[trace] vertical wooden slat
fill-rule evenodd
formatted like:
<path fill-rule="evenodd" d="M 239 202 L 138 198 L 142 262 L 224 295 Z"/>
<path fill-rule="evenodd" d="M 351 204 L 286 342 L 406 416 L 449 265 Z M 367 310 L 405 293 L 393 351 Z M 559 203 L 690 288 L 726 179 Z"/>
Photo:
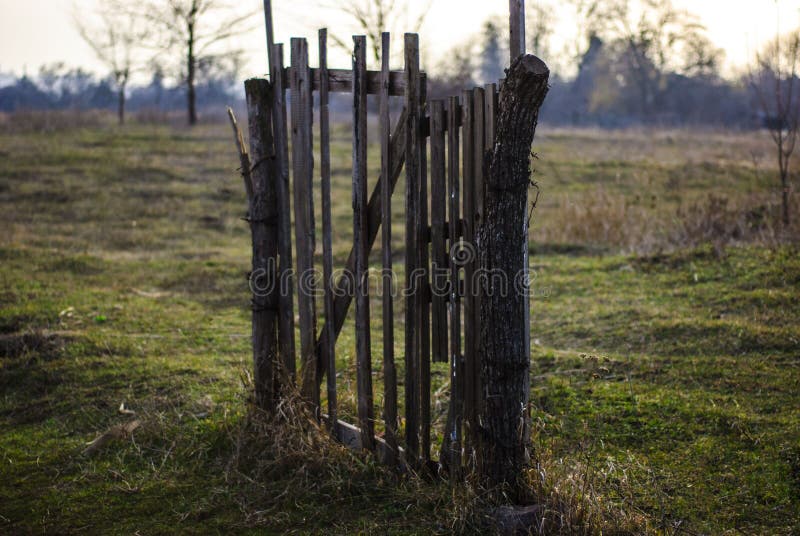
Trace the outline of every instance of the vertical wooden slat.
<path fill-rule="evenodd" d="M 271 81 L 274 85 L 275 80 L 274 75 L 275 74 L 274 70 L 277 64 L 273 55 L 274 49 L 274 36 L 271 0 L 264 0 L 263 5 L 264 3 L 265 26 L 266 30 L 267 46 L 268 65 Z"/>
<path fill-rule="evenodd" d="M 475 88 L 473 97 L 474 101 L 473 112 L 473 153 L 474 157 L 473 180 L 473 237 L 477 237 L 478 229 L 484 220 L 484 177 L 485 143 L 485 92 L 483 88 Z M 473 324 L 475 336 L 474 355 L 474 371 L 472 390 L 475 394 L 474 400 L 475 404 L 473 410 L 476 417 L 480 414 L 483 398 L 480 375 L 481 365 L 481 355 L 477 335 L 481 329 L 480 316 L 481 288 L 473 275 Z M 479 441 L 479 431 L 476 418 L 471 429 L 471 442 L 474 447 Z M 478 258 L 472 262 L 473 268 L 477 268 Z"/>
<path fill-rule="evenodd" d="M 466 255 L 464 266 L 464 362 L 464 449 L 469 460 L 471 435 L 470 429 L 476 420 L 475 409 L 475 399 L 477 394 L 474 390 L 476 370 L 475 365 L 475 347 L 477 340 L 476 325 L 474 315 L 474 295 L 473 282 L 475 270 L 471 252 L 475 252 L 474 227 L 474 144 L 473 119 L 474 113 L 473 92 L 466 89 L 463 93 L 462 138 L 463 186 L 462 190 L 463 200 L 464 239 L 465 247 L 462 253 Z"/>
<path fill-rule="evenodd" d="M 417 221 L 418 245 L 418 263 L 420 275 L 420 289 L 418 301 L 418 357 L 419 369 L 421 456 L 424 461 L 430 461 L 431 397 L 430 356 L 430 300 L 429 235 L 427 168 L 427 137 L 419 134 L 418 140 L 419 168 L 419 191 L 418 202 L 419 209 Z M 424 117 L 426 108 L 427 94 L 426 79 L 421 76 L 418 78 L 419 90 L 419 118 Z"/>
<path fill-rule="evenodd" d="M 278 244 L 279 254 L 278 271 L 280 287 L 278 302 L 278 339 L 280 359 L 285 377 L 285 384 L 294 385 L 296 371 L 294 321 L 294 287 L 289 172 L 288 124 L 283 74 L 283 44 L 276 44 L 273 48 L 273 111 L 272 115 L 277 175 L 276 184 L 278 203 Z"/>
<path fill-rule="evenodd" d="M 392 189 L 390 180 L 382 180 L 380 195 L 382 210 L 382 272 L 383 344 L 384 405 L 385 440 L 388 448 L 385 463 L 392 465 L 397 463 L 397 381 L 394 357 L 393 269 L 391 244 L 392 238 L 392 218 L 391 203 Z M 382 33 L 382 57 L 379 102 L 379 122 L 381 157 L 381 177 L 389 178 L 391 171 L 391 153 L 389 95 L 390 67 L 390 33 Z"/>
<path fill-rule="evenodd" d="M 447 183 L 444 129 L 444 116 L 443 101 L 435 100 L 430 103 L 431 186 L 431 239 L 432 261 L 432 338 L 433 362 L 447 362 L 448 358 L 447 298 L 449 275 L 449 270 L 445 230 L 446 212 L 447 207 L 446 188 Z"/>
<path fill-rule="evenodd" d="M 329 112 L 329 92 L 327 70 L 327 29 L 320 29 L 319 34 L 319 58 L 321 78 L 319 93 L 320 113 L 320 159 L 322 206 L 323 275 L 325 324 L 327 328 L 323 333 L 333 333 L 334 309 L 332 241 L 331 192 Z M 325 365 L 327 384 L 327 400 L 330 432 L 335 435 L 337 430 L 337 405 L 335 339 L 326 335 L 323 340 L 322 351 L 322 359 Z"/>
<path fill-rule="evenodd" d="M 497 84 L 492 83 L 485 86 L 485 136 L 484 151 L 488 152 L 493 150 L 496 134 L 497 119 L 498 99 Z"/>
<path fill-rule="evenodd" d="M 509 0 L 510 20 L 510 63 L 513 63 L 520 55 L 525 54 L 526 43 L 525 42 L 525 9 L 524 0 Z"/>
<path fill-rule="evenodd" d="M 461 465 L 461 425 L 463 417 L 464 364 L 461 349 L 461 318 L 459 288 L 460 270 L 459 260 L 455 255 L 459 238 L 460 205 L 459 184 L 460 179 L 459 164 L 459 113 L 460 107 L 458 97 L 453 96 L 449 98 L 448 115 L 448 208 L 450 244 L 450 278 L 451 282 L 449 303 L 450 309 L 450 350 L 451 372 L 451 397 L 453 413 L 453 436 L 451 473 L 456 476 Z"/>
<path fill-rule="evenodd" d="M 250 204 L 253 200 L 253 187 L 251 175 L 251 165 L 249 155 L 249 150 L 245 144 L 243 134 L 238 125 L 236 117 L 232 109 L 228 106 L 227 110 L 234 136 L 234 140 L 239 153 L 241 174 L 243 179 L 246 194 L 247 208 L 247 216 L 249 217 Z"/>
<path fill-rule="evenodd" d="M 298 291 L 298 301 L 301 349 L 302 381 L 301 393 L 305 399 L 309 401 L 315 413 L 319 410 L 319 388 L 317 380 L 317 368 L 314 344 L 316 333 L 316 309 L 314 295 L 314 271 L 315 231 L 313 201 L 313 165 L 312 124 L 313 120 L 310 69 L 308 63 L 308 45 L 305 39 L 292 38 L 291 43 L 291 76 L 292 143 L 294 178 L 295 228 L 297 249 Z"/>
<path fill-rule="evenodd" d="M 369 248 L 368 243 L 367 194 L 367 117 L 366 36 L 354 36 L 353 71 L 353 193 L 354 232 L 353 236 L 355 257 L 356 304 L 355 311 L 358 413 L 363 449 L 374 450 L 374 429 L 369 310 L 368 267 Z"/>
<path fill-rule="evenodd" d="M 405 321 L 405 388 L 406 442 L 409 461 L 413 462 L 417 458 L 419 451 L 419 397 L 416 322 L 418 289 L 415 280 L 417 265 L 417 233 L 416 220 L 418 208 L 419 152 L 418 138 L 419 134 L 419 50 L 418 35 L 405 33 L 405 80 L 406 84 L 405 105 L 407 110 L 405 135 L 406 175 L 405 210 L 406 216 L 405 255 L 406 298 Z"/>
<path fill-rule="evenodd" d="M 249 216 L 252 238 L 252 269 L 250 282 L 252 290 L 252 325 L 255 397 L 257 406 L 266 410 L 274 409 L 277 391 L 275 387 L 275 367 L 277 352 L 277 300 L 278 288 L 275 284 L 275 259 L 278 255 L 277 232 L 277 200 L 275 186 L 275 167 L 268 164 L 274 153 L 271 113 L 272 109 L 270 84 L 264 79 L 250 79 L 245 82 L 250 140 L 250 154 L 254 163 L 251 175 L 253 186 L 253 201 L 250 207 Z"/>

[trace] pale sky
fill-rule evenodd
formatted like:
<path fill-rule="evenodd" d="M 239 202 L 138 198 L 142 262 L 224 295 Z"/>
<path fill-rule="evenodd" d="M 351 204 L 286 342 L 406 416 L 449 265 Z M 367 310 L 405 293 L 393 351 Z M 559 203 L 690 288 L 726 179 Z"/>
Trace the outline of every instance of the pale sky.
<path fill-rule="evenodd" d="M 73 24 L 73 6 L 78 5 L 89 11 L 102 0 L 0 0 L 0 72 L 35 74 L 43 63 L 63 62 L 71 66 L 80 66 L 104 75 L 102 64 L 97 62 L 90 48 L 83 43 Z M 707 27 L 710 39 L 726 52 L 725 73 L 731 73 L 736 67 L 745 64 L 759 46 L 774 36 L 777 25 L 783 31 L 800 26 L 800 0 L 674 0 L 675 5 L 693 11 Z M 434 0 L 420 35 L 423 64 L 436 65 L 443 52 L 460 43 L 468 42 L 478 32 L 486 18 L 492 15 L 507 16 L 508 3 L 504 0 Z M 292 36 L 309 38 L 313 66 L 316 46 L 316 28 L 326 26 L 345 35 L 352 33 L 349 22 L 334 11 L 319 8 L 320 1 L 304 0 L 273 0 L 276 41 L 287 43 Z M 239 38 L 236 45 L 247 51 L 247 64 L 243 70 L 243 77 L 262 74 L 266 70 L 264 29 L 260 15 L 256 15 L 257 29 Z M 575 38 L 575 26 L 570 19 L 568 10 L 559 7 L 556 14 L 557 26 L 554 47 L 560 49 Z M 348 55 L 338 51 L 331 53 L 330 63 L 331 67 L 349 67 Z M 238 0 L 237 4 L 245 10 L 259 11 L 261 0 Z M 394 41 L 402 42 L 402 31 L 408 28 L 407 22 L 398 21 Z M 412 14 L 417 6 L 427 5 L 427 0 L 409 0 Z M 535 0 L 550 5 L 559 5 L 558 1 Z"/>

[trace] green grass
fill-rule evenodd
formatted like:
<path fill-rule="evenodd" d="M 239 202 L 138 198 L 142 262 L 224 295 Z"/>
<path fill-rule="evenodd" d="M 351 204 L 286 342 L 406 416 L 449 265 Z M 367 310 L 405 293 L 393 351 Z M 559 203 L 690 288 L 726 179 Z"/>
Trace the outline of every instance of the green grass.
<path fill-rule="evenodd" d="M 369 458 L 340 453 L 314 462 L 313 448 L 290 461 L 264 450 L 265 473 L 237 454 L 237 445 L 248 440 L 247 393 L 241 382 L 249 369 L 248 243 L 241 181 L 228 125 L 207 125 L 192 131 L 144 125 L 0 136 L 0 222 L 0 533 L 320 532 L 413 533 L 448 532 L 459 517 L 460 497 L 440 482 L 395 481 Z M 642 214 L 660 218 L 713 191 L 734 198 L 770 192 L 769 167 L 756 172 L 748 155 L 769 147 L 744 135 L 635 132 L 549 131 L 543 126 L 536 146 L 541 194 L 533 252 L 535 298 L 532 311 L 534 448 L 552 486 L 579 470 L 581 483 L 607 504 L 646 516 L 648 530 L 665 533 L 790 534 L 800 531 L 800 264 L 795 246 L 705 245 L 625 255 L 616 240 L 600 243 L 556 232 L 565 215 L 563 200 L 587 205 L 598 193 L 641 204 Z M 347 129 L 340 126 L 333 138 L 335 263 L 343 264 L 352 227 Z M 350 322 L 337 345 L 343 414 L 354 415 L 354 341 Z M 113 442 L 93 458 L 81 455 L 84 445 L 112 426 L 134 418 L 118 411 L 123 402 L 143 423 L 130 439 Z M 372 323 L 377 393 L 381 392 L 379 321 Z M 402 225 L 395 232 L 398 268 L 402 262 Z M 444 368 L 435 366 L 434 387 L 445 381 Z M 398 199 L 393 214 L 402 221 L 402 204 Z M 397 354 L 402 356 L 402 335 L 397 333 Z"/>

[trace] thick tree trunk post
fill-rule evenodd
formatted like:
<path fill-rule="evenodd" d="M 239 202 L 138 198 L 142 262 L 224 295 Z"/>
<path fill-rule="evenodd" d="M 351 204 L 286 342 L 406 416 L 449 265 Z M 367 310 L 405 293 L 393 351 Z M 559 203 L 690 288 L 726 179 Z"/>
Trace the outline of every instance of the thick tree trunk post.
<path fill-rule="evenodd" d="M 530 182 L 530 152 L 540 107 L 548 91 L 549 70 L 542 60 L 526 54 L 513 62 L 499 96 L 499 110 L 494 148 L 487 154 L 486 177 L 485 219 L 479 230 L 477 242 L 481 271 L 485 276 L 482 281 L 480 306 L 481 322 L 479 347 L 482 355 L 481 376 L 484 391 L 480 423 L 479 472 L 485 483 L 492 487 L 502 487 L 515 496 L 519 490 L 518 483 L 526 462 L 526 407 L 528 402 L 530 354 L 526 325 L 528 301 L 526 265 L 528 241 L 528 190 Z"/>
<path fill-rule="evenodd" d="M 278 254 L 277 223 L 277 204 L 275 167 L 273 163 L 275 157 L 272 133 L 272 97 L 270 84 L 264 79 L 253 79 L 245 81 L 250 139 L 252 194 L 249 215 L 252 238 L 252 271 L 250 279 L 252 294 L 252 325 L 255 397 L 257 406 L 266 410 L 274 409 L 279 389 L 276 371 L 277 349 L 277 310 L 279 286 L 276 279 L 276 262 Z"/>

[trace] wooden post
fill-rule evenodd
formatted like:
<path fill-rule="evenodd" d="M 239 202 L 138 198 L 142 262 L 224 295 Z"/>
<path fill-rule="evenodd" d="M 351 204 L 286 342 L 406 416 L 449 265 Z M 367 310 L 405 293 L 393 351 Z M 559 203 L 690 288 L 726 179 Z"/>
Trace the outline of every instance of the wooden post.
<path fill-rule="evenodd" d="M 418 283 L 415 279 L 418 264 L 417 233 L 416 220 L 418 211 L 419 151 L 418 138 L 420 129 L 419 110 L 419 49 L 418 36 L 414 34 L 405 34 L 405 75 L 406 87 L 405 102 L 407 114 L 405 131 L 406 179 L 405 205 L 406 219 L 406 250 L 405 271 L 406 275 L 405 342 L 405 385 L 406 441 L 409 459 L 413 462 L 419 454 L 419 414 L 418 353 L 416 328 L 417 320 L 417 299 L 419 295 Z"/>
<path fill-rule="evenodd" d="M 485 85 L 485 109 L 484 113 L 485 125 L 484 152 L 487 153 L 493 150 L 496 135 L 497 121 L 497 113 L 498 99 L 497 84 L 492 83 Z"/>
<path fill-rule="evenodd" d="M 357 375 L 358 414 L 363 448 L 374 451 L 374 425 L 371 368 L 371 348 L 370 339 L 368 263 L 369 249 L 367 243 L 368 228 L 367 209 L 367 108 L 366 75 L 366 36 L 354 36 L 353 71 L 353 174 L 352 186 L 354 219 L 353 246 L 355 253 L 355 291 L 356 313 L 355 324 Z"/>
<path fill-rule="evenodd" d="M 294 288 L 292 242 L 290 189 L 289 184 L 289 161 L 287 112 L 283 76 L 283 44 L 273 45 L 272 55 L 274 59 L 273 108 L 272 115 L 277 177 L 276 186 L 278 201 L 278 247 L 279 251 L 278 270 L 280 289 L 278 300 L 278 338 L 280 362 L 282 366 L 282 374 L 285 378 L 284 382 L 285 386 L 294 386 L 296 371 L 296 358 L 294 324 Z"/>
<path fill-rule="evenodd" d="M 276 402 L 275 367 L 277 352 L 276 318 L 278 289 L 276 277 L 275 262 L 278 254 L 277 239 L 277 201 L 275 187 L 275 167 L 269 164 L 274 155 L 271 113 L 271 89 L 269 83 L 262 79 L 252 79 L 245 82 L 250 140 L 250 152 L 252 165 L 253 197 L 249 216 L 252 238 L 252 270 L 250 280 L 252 292 L 252 322 L 255 398 L 257 406 L 266 410 L 273 410 Z"/>
<path fill-rule="evenodd" d="M 392 191 L 391 180 L 381 180 L 382 230 L 382 294 L 384 400 L 385 439 L 388 449 L 385 464 L 396 465 L 398 448 L 397 437 L 397 381 L 394 354 L 393 269 L 391 240 L 392 242 L 392 220 L 391 201 Z M 389 177 L 391 172 L 391 151 L 389 101 L 390 63 L 390 34 L 385 32 L 382 35 L 382 59 L 379 101 L 380 115 L 379 122 L 381 157 L 381 177 Z"/>
<path fill-rule="evenodd" d="M 544 63 L 532 55 L 518 57 L 510 68 L 499 99 L 497 128 L 486 179 L 485 219 L 479 230 L 478 245 L 481 270 L 485 273 L 502 273 L 509 291 L 502 292 L 494 277 L 484 283 L 481 305 L 481 328 L 480 333 L 481 371 L 484 387 L 478 467 L 485 484 L 491 487 L 502 486 L 513 498 L 518 499 L 520 479 L 526 463 L 525 439 L 529 382 L 530 348 L 525 338 L 528 301 L 527 293 L 518 291 L 515 284 L 525 271 L 528 223 L 527 191 L 530 183 L 530 152 L 540 107 L 548 91 L 549 71 Z"/>
<path fill-rule="evenodd" d="M 327 68 L 327 29 L 320 29 L 319 34 L 319 55 L 321 79 L 319 96 L 320 102 L 320 157 L 322 209 L 323 271 L 324 303 L 325 324 L 328 333 L 332 333 L 334 309 L 332 239 L 331 188 L 329 113 L 329 98 Z M 335 339 L 328 336 L 323 339 L 322 352 L 322 359 L 325 365 L 327 384 L 328 420 L 332 434 L 336 435 L 338 418 L 337 411 L 336 370 Z"/>
<path fill-rule="evenodd" d="M 461 350 L 461 322 L 459 289 L 460 269 L 458 260 L 455 256 L 458 241 L 460 216 L 459 175 L 459 116 L 459 98 L 454 96 L 449 98 L 448 117 L 448 206 L 450 245 L 449 265 L 450 269 L 450 352 L 451 374 L 451 410 L 453 415 L 451 473 L 455 477 L 459 474 L 461 463 L 461 427 L 463 411 L 464 368 Z"/>
<path fill-rule="evenodd" d="M 485 92 L 483 88 L 475 88 L 473 94 L 474 103 L 473 130 L 473 153 L 474 157 L 473 174 L 473 238 L 477 238 L 477 230 L 484 222 L 484 171 L 485 149 Z M 473 272 L 472 282 L 473 302 L 473 325 L 476 335 L 473 346 L 475 373 L 473 379 L 475 383 L 471 388 L 475 395 L 474 417 L 471 429 L 472 436 L 471 441 L 474 449 L 479 443 L 479 437 L 478 416 L 484 403 L 482 384 L 480 372 L 482 359 L 478 335 L 481 329 L 481 319 L 480 315 L 481 293 Z M 478 269 L 478 261 L 477 256 L 473 263 L 473 268 Z M 477 239 L 474 245 L 477 253 Z"/>
<path fill-rule="evenodd" d="M 509 0 L 510 18 L 510 65 L 521 55 L 525 54 L 526 49 L 525 22 L 525 4 L 524 0 Z"/>
<path fill-rule="evenodd" d="M 417 136 L 419 164 L 418 195 L 417 202 L 418 210 L 416 222 L 417 230 L 417 258 L 418 268 L 417 315 L 418 325 L 416 331 L 418 338 L 417 349 L 418 370 L 419 374 L 418 381 L 420 397 L 420 428 L 421 442 L 420 447 L 422 461 L 430 462 L 431 401 L 430 346 L 430 285 L 429 262 L 429 244 L 430 240 L 428 210 L 427 159 L 427 137 L 421 133 Z M 426 79 L 418 75 L 419 98 L 418 113 L 420 124 L 425 114 L 427 96 Z"/>
<path fill-rule="evenodd" d="M 276 59 L 274 56 L 274 35 L 272 11 L 271 4 L 271 0 L 264 0 L 264 10 L 267 46 L 268 71 L 270 74 L 270 81 L 276 88 L 281 86 L 275 86 L 275 69 L 277 65 Z"/>
<path fill-rule="evenodd" d="M 475 320 L 475 291 L 472 284 L 474 276 L 474 217 L 475 213 L 474 200 L 474 147 L 473 118 L 474 114 L 473 91 L 466 89 L 463 93 L 462 123 L 463 127 L 462 138 L 463 148 L 462 152 L 463 172 L 463 214 L 464 224 L 463 238 L 466 249 L 462 252 L 463 258 L 465 288 L 464 305 L 464 397 L 464 447 L 467 462 L 471 460 L 471 428 L 476 421 L 475 400 L 478 394 L 475 390 L 477 371 L 475 365 L 475 344 L 477 340 L 477 326 Z"/>
<path fill-rule="evenodd" d="M 291 90 L 293 167 L 294 173 L 295 226 L 297 258 L 298 296 L 302 374 L 301 394 L 311 405 L 316 414 L 319 409 L 319 388 L 315 350 L 316 324 L 316 312 L 314 294 L 314 273 L 315 231 L 313 201 L 313 159 L 312 126 L 313 119 L 310 71 L 308 63 L 308 48 L 306 39 L 292 38 L 291 43 L 292 49 Z"/>

